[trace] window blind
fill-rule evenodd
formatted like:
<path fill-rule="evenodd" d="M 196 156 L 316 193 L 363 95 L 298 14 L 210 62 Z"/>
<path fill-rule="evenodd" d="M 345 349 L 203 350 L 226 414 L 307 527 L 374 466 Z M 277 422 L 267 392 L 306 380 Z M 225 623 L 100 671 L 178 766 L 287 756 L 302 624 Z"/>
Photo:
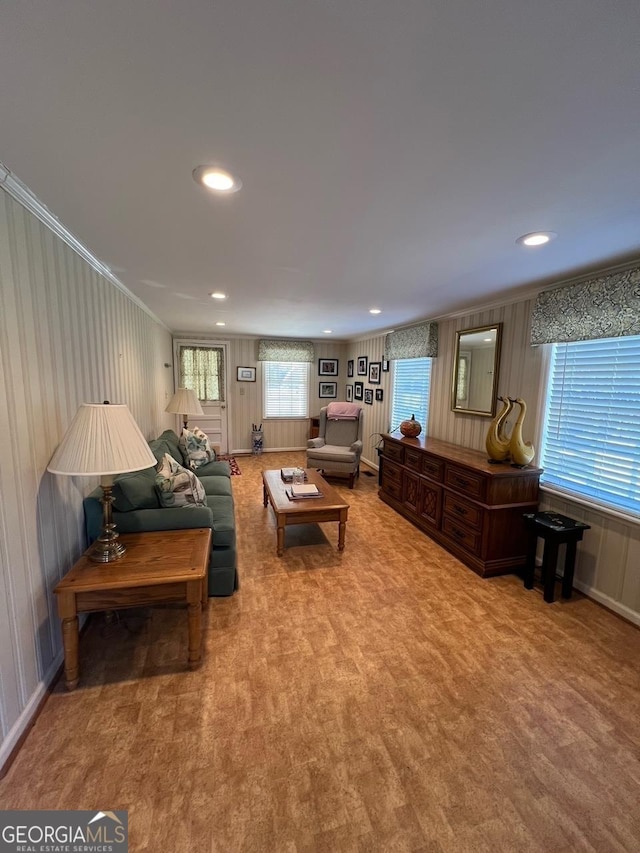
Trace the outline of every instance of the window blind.
<path fill-rule="evenodd" d="M 266 361 L 262 363 L 263 379 L 264 418 L 307 418 L 309 411 L 308 397 L 309 377 L 309 364 L 304 362 L 292 362 Z"/>
<path fill-rule="evenodd" d="M 606 505 L 640 514 L 640 336 L 574 342 L 553 345 L 547 394 L 545 425 L 541 455 L 541 466 L 545 469 L 541 481 L 593 499 Z"/>
<path fill-rule="evenodd" d="M 430 387 L 431 366 L 432 362 L 431 358 L 412 358 L 408 359 L 398 359 L 393 362 L 393 383 L 391 413 L 391 427 L 392 431 L 398 428 L 401 422 L 410 418 L 413 413 L 422 426 L 425 433 L 427 428 Z"/>

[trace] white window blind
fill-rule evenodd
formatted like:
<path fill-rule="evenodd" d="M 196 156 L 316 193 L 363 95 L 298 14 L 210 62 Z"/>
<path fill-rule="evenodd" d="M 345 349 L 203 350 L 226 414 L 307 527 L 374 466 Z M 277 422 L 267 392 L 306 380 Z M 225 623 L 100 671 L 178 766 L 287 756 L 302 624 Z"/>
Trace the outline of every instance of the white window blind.
<path fill-rule="evenodd" d="M 640 336 L 553 344 L 547 396 L 545 424 L 541 454 L 541 465 L 545 470 L 540 481 L 591 498 L 606 505 L 640 514 Z"/>
<path fill-rule="evenodd" d="M 391 430 L 397 429 L 402 421 L 410 419 L 412 414 L 422 425 L 424 434 L 427 430 L 432 358 L 414 358 L 412 359 L 398 359 L 393 361 L 393 382 L 391 416 Z"/>
<path fill-rule="evenodd" d="M 263 379 L 264 418 L 307 418 L 309 414 L 309 364 L 302 362 L 292 362 L 262 361 Z"/>

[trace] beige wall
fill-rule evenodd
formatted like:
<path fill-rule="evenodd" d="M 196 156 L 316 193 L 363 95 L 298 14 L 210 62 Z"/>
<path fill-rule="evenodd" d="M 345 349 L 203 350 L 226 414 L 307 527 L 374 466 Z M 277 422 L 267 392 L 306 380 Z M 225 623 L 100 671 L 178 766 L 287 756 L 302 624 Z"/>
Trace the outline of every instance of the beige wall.
<path fill-rule="evenodd" d="M 130 298 L 100 274 L 4 190 L 0 190 L 0 432 L 4 439 L 0 471 L 0 724 L 1 730 L 0 767 L 7 757 L 61 661 L 61 636 L 53 588 L 85 548 L 81 498 L 96 485 L 88 479 L 59 477 L 46 473 L 46 465 L 81 402 L 126 402 L 145 435 L 150 438 L 172 422 L 163 412 L 165 396 L 172 388 L 172 372 L 163 365 L 171 362 L 171 334 Z"/>

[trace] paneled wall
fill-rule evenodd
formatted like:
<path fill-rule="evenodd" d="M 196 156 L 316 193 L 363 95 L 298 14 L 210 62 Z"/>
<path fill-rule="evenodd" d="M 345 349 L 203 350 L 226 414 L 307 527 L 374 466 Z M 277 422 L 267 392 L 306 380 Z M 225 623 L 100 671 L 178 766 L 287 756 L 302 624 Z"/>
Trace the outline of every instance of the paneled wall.
<path fill-rule="evenodd" d="M 345 381 L 351 384 L 362 381 L 364 389 L 368 388 L 374 390 L 374 400 L 372 405 L 366 404 L 362 401 L 357 401 L 363 406 L 363 460 L 373 466 L 377 467 L 378 461 L 376 449 L 379 444 L 381 433 L 388 432 L 391 426 L 389 421 L 391 400 L 390 372 L 381 372 L 381 385 L 375 385 L 370 384 L 367 376 L 357 376 L 357 359 L 366 356 L 368 360 L 367 364 L 374 362 L 382 362 L 384 351 L 384 336 L 379 335 L 349 343 L 346 359 L 354 359 L 354 376 Z M 381 388 L 383 392 L 383 402 L 375 401 L 375 388 Z"/>
<path fill-rule="evenodd" d="M 4 442 L 0 466 L 0 685 L 0 767 L 23 730 L 61 660 L 61 639 L 53 588 L 85 548 L 81 500 L 96 484 L 88 479 L 59 477 L 46 473 L 46 465 L 81 402 L 126 402 L 146 436 L 151 437 L 172 423 L 171 417 L 163 414 L 165 396 L 172 391 L 172 372 L 162 365 L 171 362 L 171 334 L 122 291 L 103 277 L 54 233 L 3 189 L 0 193 L 0 432 Z"/>

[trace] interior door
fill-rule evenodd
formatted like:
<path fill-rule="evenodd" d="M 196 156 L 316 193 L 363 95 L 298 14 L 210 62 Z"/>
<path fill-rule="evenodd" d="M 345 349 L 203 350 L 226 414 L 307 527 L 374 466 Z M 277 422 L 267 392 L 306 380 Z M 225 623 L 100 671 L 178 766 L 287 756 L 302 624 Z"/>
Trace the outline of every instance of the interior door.
<path fill-rule="evenodd" d="M 189 427 L 198 426 L 209 438 L 211 444 L 216 446 L 221 454 L 228 454 L 227 366 L 227 345 L 223 342 L 180 340 L 175 339 L 174 344 L 174 362 L 176 387 L 186 387 L 195 391 L 200 401 L 204 416 L 189 416 Z M 178 418 L 178 433 L 182 428 L 182 419 Z"/>

